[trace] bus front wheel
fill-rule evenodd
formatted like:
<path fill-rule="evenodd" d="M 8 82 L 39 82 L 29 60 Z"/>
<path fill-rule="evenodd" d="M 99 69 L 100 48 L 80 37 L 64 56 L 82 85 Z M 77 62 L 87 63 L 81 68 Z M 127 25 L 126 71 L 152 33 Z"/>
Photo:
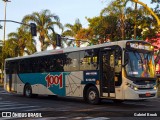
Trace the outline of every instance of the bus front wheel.
<path fill-rule="evenodd" d="M 98 104 L 100 101 L 99 94 L 97 88 L 94 86 L 92 86 L 88 88 L 86 96 L 87 102 L 91 104 Z"/>
<path fill-rule="evenodd" d="M 24 95 L 27 97 L 32 97 L 32 89 L 30 84 L 26 84 L 28 85 L 25 85 L 24 91 Z"/>

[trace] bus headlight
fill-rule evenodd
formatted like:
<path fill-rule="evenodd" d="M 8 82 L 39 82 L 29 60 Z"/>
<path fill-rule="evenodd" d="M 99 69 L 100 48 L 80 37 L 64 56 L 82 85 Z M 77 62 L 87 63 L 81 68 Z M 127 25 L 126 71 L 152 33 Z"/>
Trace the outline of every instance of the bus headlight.
<path fill-rule="evenodd" d="M 134 85 L 134 90 L 137 91 L 139 89 L 135 86 Z"/>
<path fill-rule="evenodd" d="M 157 87 L 155 86 L 152 88 L 155 90 L 157 90 Z"/>
<path fill-rule="evenodd" d="M 127 83 L 127 86 L 136 91 L 138 90 L 138 87 L 133 85 L 129 83 Z"/>

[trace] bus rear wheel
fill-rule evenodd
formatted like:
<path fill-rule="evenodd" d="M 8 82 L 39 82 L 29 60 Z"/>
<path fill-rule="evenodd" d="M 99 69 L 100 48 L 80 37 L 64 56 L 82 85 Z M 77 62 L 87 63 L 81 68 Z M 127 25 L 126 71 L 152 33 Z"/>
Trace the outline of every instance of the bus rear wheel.
<path fill-rule="evenodd" d="M 24 93 L 25 96 L 30 98 L 31 96 L 32 98 L 32 89 L 30 84 L 27 84 L 26 86 L 25 84 Z"/>
<path fill-rule="evenodd" d="M 88 103 L 93 104 L 98 104 L 100 101 L 99 94 L 97 88 L 94 86 L 92 86 L 88 88 L 86 95 L 86 99 Z"/>

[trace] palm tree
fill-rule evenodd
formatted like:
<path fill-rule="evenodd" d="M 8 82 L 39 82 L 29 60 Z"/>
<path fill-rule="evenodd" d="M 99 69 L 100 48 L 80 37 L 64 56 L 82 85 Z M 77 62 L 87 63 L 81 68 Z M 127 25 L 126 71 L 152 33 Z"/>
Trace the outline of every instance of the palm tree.
<path fill-rule="evenodd" d="M 89 23 L 90 33 L 91 36 L 92 34 L 92 38 L 96 39 L 94 41 L 96 42 L 97 40 L 97 44 L 100 43 L 106 42 L 112 40 L 110 41 L 114 41 L 116 34 L 118 37 L 116 30 L 116 25 L 117 17 L 116 17 L 112 15 L 109 15 L 105 16 L 98 16 L 93 18 L 89 18 L 87 19 Z"/>
<path fill-rule="evenodd" d="M 11 56 L 22 56 L 25 54 L 23 53 L 32 54 L 35 52 L 36 52 L 35 41 L 32 37 L 29 32 L 27 32 L 25 28 L 22 25 L 18 30 L 17 32 L 12 32 L 8 34 L 8 38 L 9 38 L 5 46 L 6 52 L 9 52 L 7 53 Z"/>
<path fill-rule="evenodd" d="M 41 44 L 41 51 L 45 50 L 45 48 L 46 50 L 50 42 L 49 34 L 49 30 L 52 30 L 52 33 L 54 29 L 54 25 L 56 25 L 61 29 L 63 29 L 62 24 L 60 22 L 59 17 L 53 14 L 51 14 L 49 10 L 43 10 L 40 12 L 34 12 L 31 14 L 24 16 L 23 20 L 21 21 L 25 23 L 29 23 L 33 22 L 36 23 L 37 27 L 37 31 L 39 34 L 39 40 Z M 56 21 L 51 20 L 53 19 Z"/>
<path fill-rule="evenodd" d="M 68 23 L 66 24 L 65 25 L 66 28 L 69 28 L 61 34 L 63 35 L 66 36 L 74 37 L 75 39 L 77 34 L 82 28 L 82 24 L 81 24 L 79 19 L 76 19 L 74 24 L 73 25 Z M 80 45 L 80 41 L 76 39 L 76 43 L 79 48 Z"/>
<path fill-rule="evenodd" d="M 3 49 L 3 53 L 5 58 L 8 58 L 15 57 L 19 56 L 19 49 L 17 44 L 17 40 L 15 39 L 8 39 L 7 41 L 6 39 L 5 46 Z"/>
<path fill-rule="evenodd" d="M 118 23 L 119 23 L 118 25 L 121 32 L 121 38 L 124 39 L 125 39 L 125 24 L 126 16 L 126 12 L 127 6 L 126 8 L 127 3 L 131 0 L 117 0 L 113 1 L 107 8 L 105 8 L 101 11 L 101 15 L 106 15 L 106 13 L 110 15 L 114 15 L 114 16 L 119 18 Z"/>

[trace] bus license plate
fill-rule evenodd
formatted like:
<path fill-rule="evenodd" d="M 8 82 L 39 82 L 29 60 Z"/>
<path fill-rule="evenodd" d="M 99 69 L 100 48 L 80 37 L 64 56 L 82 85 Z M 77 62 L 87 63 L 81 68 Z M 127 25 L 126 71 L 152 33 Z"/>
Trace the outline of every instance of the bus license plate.
<path fill-rule="evenodd" d="M 151 96 L 151 94 L 150 93 L 146 93 L 146 96 Z"/>

